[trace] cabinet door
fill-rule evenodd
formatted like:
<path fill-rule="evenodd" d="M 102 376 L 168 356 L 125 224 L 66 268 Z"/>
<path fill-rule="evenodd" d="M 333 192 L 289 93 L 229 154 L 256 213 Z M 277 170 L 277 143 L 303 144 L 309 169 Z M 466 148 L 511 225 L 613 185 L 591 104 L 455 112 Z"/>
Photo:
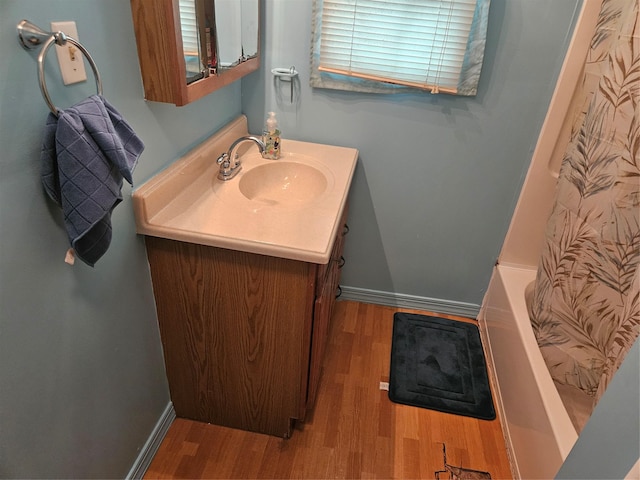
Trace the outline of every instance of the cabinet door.
<path fill-rule="evenodd" d="M 346 224 L 346 209 L 334 245 L 330 261 L 327 265 L 321 265 L 318 269 L 311 344 L 311 354 L 309 372 L 307 402 L 307 412 L 313 408 L 322 372 L 322 365 L 329 333 L 330 323 L 339 283 L 341 270 L 345 260 L 342 256 L 344 244 L 344 237 L 348 231 Z"/>
<path fill-rule="evenodd" d="M 342 216 L 332 250 L 331 256 L 327 264 L 318 265 L 317 281 L 316 286 L 316 297 L 321 296 L 324 289 L 325 283 L 329 280 L 329 276 L 336 264 L 342 265 L 343 261 L 344 261 L 342 256 L 343 252 L 345 237 L 349 230 L 349 229 L 346 223 L 348 211 L 348 206 L 346 206 Z"/>
<path fill-rule="evenodd" d="M 330 320 L 335 296 L 327 282 L 322 295 L 316 299 L 314 311 L 313 328 L 311 344 L 311 353 L 308 384 L 307 405 L 306 404 L 307 412 L 313 408 L 322 372 L 322 364 L 330 327 Z"/>
<path fill-rule="evenodd" d="M 315 283 L 315 268 L 308 263 L 150 237 L 146 237 L 147 245 L 170 392 L 177 416 L 225 426 L 285 437 L 289 435 L 292 419 L 300 418 L 305 411 L 304 398 L 307 392 L 309 346 Z"/>

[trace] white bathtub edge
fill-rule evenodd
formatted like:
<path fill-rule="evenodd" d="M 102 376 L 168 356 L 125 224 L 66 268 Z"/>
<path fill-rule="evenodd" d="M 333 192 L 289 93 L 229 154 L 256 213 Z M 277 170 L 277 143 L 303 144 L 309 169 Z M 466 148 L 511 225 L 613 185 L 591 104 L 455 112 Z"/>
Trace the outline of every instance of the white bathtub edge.
<path fill-rule="evenodd" d="M 576 440 L 577 435 L 542 357 L 530 324 L 525 299 L 525 288 L 535 277 L 535 269 L 500 265 L 495 269 L 478 318 L 481 335 L 486 352 L 490 376 L 495 392 L 495 402 L 499 413 L 514 479 L 553 478 L 564 461 Z"/>
<path fill-rule="evenodd" d="M 515 449 L 510 432 L 505 409 L 494 363 L 494 356 L 491 347 L 485 315 L 486 311 L 485 306 L 482 306 L 477 318 L 478 325 L 486 361 L 493 398 L 502 429 L 508 458 L 513 478 L 516 480 L 521 478 L 515 454 Z"/>
<path fill-rule="evenodd" d="M 533 369 L 533 373 L 540 388 L 546 394 L 541 396 L 550 418 L 551 423 L 562 457 L 566 458 L 577 440 L 578 436 L 574 426 L 566 410 L 541 353 L 531 326 L 524 294 L 526 287 L 536 279 L 536 270 L 498 265 L 497 270 L 505 286 L 510 287 L 505 289 L 507 293 L 513 312 L 523 312 L 527 315 L 515 315 L 519 332 L 524 341 L 525 350 Z"/>

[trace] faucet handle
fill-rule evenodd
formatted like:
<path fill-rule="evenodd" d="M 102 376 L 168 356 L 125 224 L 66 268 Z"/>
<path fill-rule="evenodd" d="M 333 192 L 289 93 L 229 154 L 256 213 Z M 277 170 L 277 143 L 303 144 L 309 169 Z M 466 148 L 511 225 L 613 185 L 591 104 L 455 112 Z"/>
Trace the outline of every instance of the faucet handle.
<path fill-rule="evenodd" d="M 230 163 L 228 154 L 227 153 L 223 153 L 216 159 L 217 164 L 221 165 L 223 167 L 222 168 L 226 169 L 230 167 Z"/>

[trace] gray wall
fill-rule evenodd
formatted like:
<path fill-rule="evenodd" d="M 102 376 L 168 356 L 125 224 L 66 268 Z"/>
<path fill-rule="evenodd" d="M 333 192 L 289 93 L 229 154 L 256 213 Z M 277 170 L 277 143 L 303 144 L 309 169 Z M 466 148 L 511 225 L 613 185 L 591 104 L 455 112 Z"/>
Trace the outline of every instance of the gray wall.
<path fill-rule="evenodd" d="M 62 262 L 68 246 L 59 211 L 44 197 L 39 178 L 39 150 L 44 122 L 48 111 L 38 89 L 35 58 L 17 43 L 16 24 L 24 17 L 46 29 L 52 20 L 76 20 L 80 39 L 94 57 L 103 77 L 105 97 L 120 111 L 147 145 L 134 176 L 138 185 L 241 112 L 240 84 L 233 85 L 191 106 L 181 108 L 144 102 L 128 0 L 0 0 L 0 176 L 0 477 L 118 478 L 126 475 L 169 401 L 149 273 L 142 237 L 136 235 L 130 197 L 131 187 L 125 184 L 123 201 L 113 214 L 114 236 L 111 248 L 93 269 L 79 262 L 73 267 Z M 69 106 L 94 91 L 92 76 L 86 86 L 62 87 L 53 49 L 48 53 L 48 81 L 52 98 L 59 107 Z"/>
<path fill-rule="evenodd" d="M 275 91 L 271 74 L 253 77 L 243 86 L 243 110 L 248 113 L 252 131 L 260 131 L 266 110 L 277 111 L 284 137 L 356 147 L 361 152 L 351 198 L 350 228 L 342 283 L 347 286 L 479 305 L 482 300 L 540 130 L 572 30 L 574 12 L 581 4 L 580 0 L 492 0 L 489 25 L 490 30 L 478 97 L 470 98 L 426 94 L 387 96 L 347 93 L 308 87 L 312 0 L 279 0 L 267 3 L 264 65 L 268 73 L 271 68 L 295 66 L 300 73 L 301 87 L 299 103 L 289 104 L 289 90 Z"/>

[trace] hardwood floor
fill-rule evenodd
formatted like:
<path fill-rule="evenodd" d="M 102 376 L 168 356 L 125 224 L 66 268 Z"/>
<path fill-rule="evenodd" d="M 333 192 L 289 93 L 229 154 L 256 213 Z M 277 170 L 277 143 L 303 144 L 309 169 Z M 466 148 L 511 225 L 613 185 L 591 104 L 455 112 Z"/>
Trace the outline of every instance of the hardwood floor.
<path fill-rule="evenodd" d="M 297 428 L 289 440 L 180 419 L 175 419 L 144 478 L 335 479 L 373 478 L 392 479 L 436 479 L 436 472 L 444 470 L 443 445 L 446 444 L 446 458 L 449 465 L 490 473 L 492 479 L 512 479 L 500 423 L 459 416 L 393 403 L 388 399 L 387 392 L 380 389 L 380 382 L 388 382 L 393 315 L 397 311 L 429 313 L 340 300 L 336 305 L 316 405 L 311 418 Z M 453 478 L 447 473 L 439 473 L 441 479 Z M 469 320 L 449 315 L 439 315 L 458 320 Z"/>

